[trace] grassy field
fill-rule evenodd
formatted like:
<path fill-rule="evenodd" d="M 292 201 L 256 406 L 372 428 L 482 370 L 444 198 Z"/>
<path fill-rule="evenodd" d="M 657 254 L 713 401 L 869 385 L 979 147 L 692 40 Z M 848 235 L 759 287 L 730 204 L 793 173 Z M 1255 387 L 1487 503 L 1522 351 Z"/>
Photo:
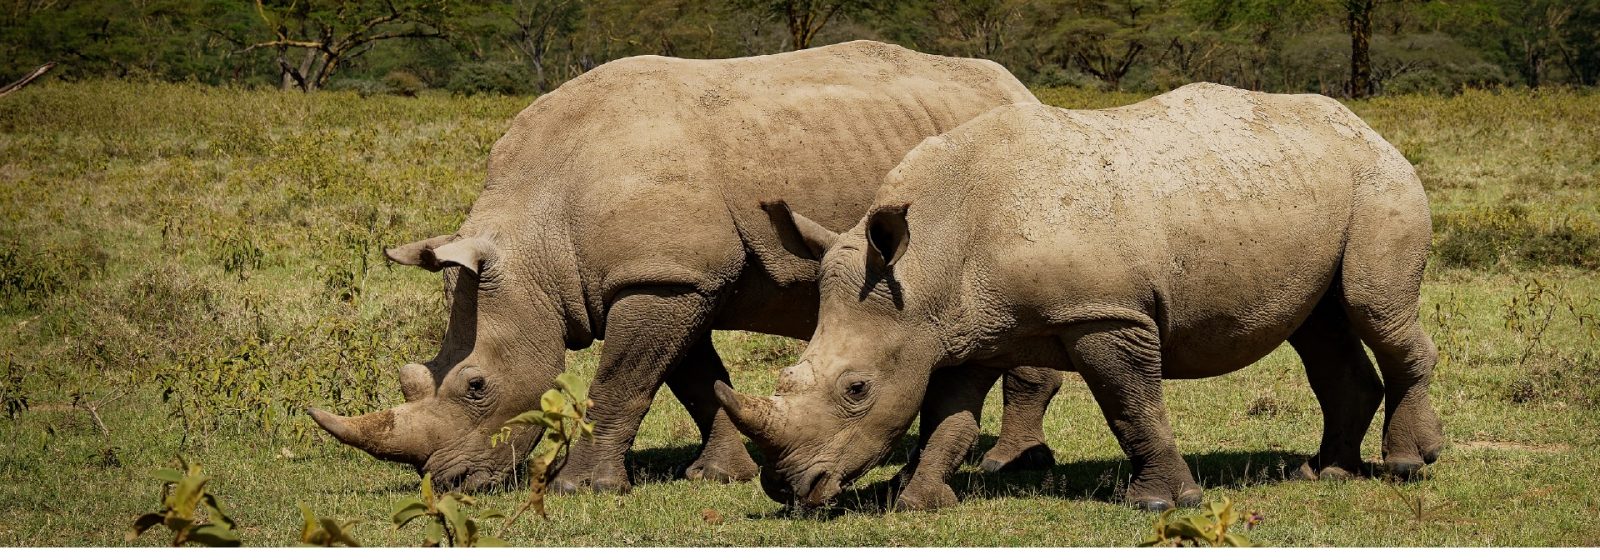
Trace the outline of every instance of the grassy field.
<path fill-rule="evenodd" d="M 378 249 L 454 230 L 480 189 L 488 148 L 528 98 L 367 97 L 122 83 L 40 85 L 0 100 L 0 378 L 8 416 L 0 424 L 0 546 L 119 545 L 135 515 L 158 508 L 159 484 L 150 474 L 180 454 L 203 465 L 248 545 L 289 546 L 299 535 L 298 501 L 327 516 L 366 520 L 353 531 L 367 545 L 412 545 L 422 540 L 419 526 L 396 531 L 387 521 L 394 506 L 416 492 L 416 475 L 331 442 L 299 410 L 313 403 L 351 414 L 396 404 L 398 366 L 431 357 L 445 323 L 437 275 L 384 263 Z M 1452 444 L 1425 481 L 1398 487 L 1379 480 L 1307 483 L 1282 480 L 1317 444 L 1322 420 L 1300 366 L 1286 347 L 1246 370 L 1216 379 L 1168 383 L 1166 389 L 1178 443 L 1211 497 L 1227 496 L 1266 519 L 1248 535 L 1257 542 L 1281 546 L 1528 545 L 1600 546 L 1600 419 L 1600 357 L 1596 357 L 1600 285 L 1600 93 L 1523 91 L 1377 99 L 1351 107 L 1416 163 L 1434 205 L 1435 249 L 1424 288 L 1423 321 L 1444 355 L 1431 391 Z M 883 513 L 871 491 L 899 467 L 903 453 L 872 473 L 831 512 L 783 513 L 755 484 L 716 485 L 670 480 L 699 440 L 688 417 L 664 389 L 645 423 L 632 458 L 638 485 L 630 496 L 554 496 L 551 521 L 489 522 L 488 531 L 522 546 L 781 545 L 1133 545 L 1149 532 L 1154 517 L 1111 502 L 1129 469 L 1081 381 L 1072 376 L 1046 418 L 1059 466 L 1046 474 L 984 475 L 971 465 L 955 478 L 962 505 L 934 513 Z M 803 347 L 795 341 L 728 331 L 715 336 L 739 386 L 767 394 L 775 373 Z M 1138 95 L 1045 89 L 1042 99 L 1066 107 L 1102 107 L 1138 100 Z M 999 399 L 991 397 L 980 453 L 997 432 Z M 596 348 L 571 354 L 570 368 L 592 375 Z M 521 491 L 480 496 L 489 505 L 509 510 L 522 498 Z M 1380 437 L 1375 425 L 1364 452 L 1375 461 Z M 164 538 L 148 535 L 132 544 L 157 546 Z"/>

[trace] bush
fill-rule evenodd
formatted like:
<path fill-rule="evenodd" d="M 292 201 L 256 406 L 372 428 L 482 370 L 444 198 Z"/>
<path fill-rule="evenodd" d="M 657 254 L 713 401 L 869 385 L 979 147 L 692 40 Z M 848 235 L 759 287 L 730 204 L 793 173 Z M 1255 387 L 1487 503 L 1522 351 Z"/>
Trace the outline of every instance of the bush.
<path fill-rule="evenodd" d="M 330 81 L 324 89 L 330 91 L 349 91 L 357 93 L 360 97 L 366 97 L 391 93 L 390 88 L 383 83 L 375 80 L 358 78 L 343 78 Z"/>
<path fill-rule="evenodd" d="M 402 70 L 393 70 L 386 74 L 382 81 L 391 93 L 412 98 L 426 88 L 426 84 L 416 75 L 410 72 Z"/>
<path fill-rule="evenodd" d="M 1536 221 L 1531 219 L 1525 206 L 1518 204 L 1503 204 L 1441 215 L 1436 221 L 1434 253 L 1441 263 L 1451 267 L 1489 269 L 1498 266 L 1568 266 L 1600 270 L 1600 224 L 1582 215 L 1565 216 L 1560 221 L 1550 220 Z"/>
<path fill-rule="evenodd" d="M 1039 88 L 1046 88 L 1069 87 L 1084 89 L 1094 89 L 1103 90 L 1107 89 L 1106 83 L 1094 77 L 1075 70 L 1065 69 L 1049 65 L 1031 76 L 1027 81 L 1029 85 Z"/>
<path fill-rule="evenodd" d="M 534 84 L 526 69 L 518 64 L 506 62 L 480 62 L 465 64 L 458 68 L 445 88 L 454 93 L 465 95 L 488 93 L 510 95 L 530 93 Z"/>

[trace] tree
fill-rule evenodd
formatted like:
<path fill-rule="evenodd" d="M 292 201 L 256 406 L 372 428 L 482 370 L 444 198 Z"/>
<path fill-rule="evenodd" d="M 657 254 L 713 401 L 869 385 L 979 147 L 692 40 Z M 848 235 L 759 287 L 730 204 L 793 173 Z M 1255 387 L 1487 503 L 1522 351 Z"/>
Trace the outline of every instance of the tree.
<path fill-rule="evenodd" d="M 1153 33 L 1160 21 L 1174 15 L 1170 0 L 1067 0 L 1043 8 L 1034 17 L 1052 22 L 1047 32 L 1036 38 L 1047 43 L 1043 48 L 1061 67 L 1072 66 L 1102 81 L 1111 89 L 1120 90 L 1124 79 L 1152 48 L 1167 43 Z"/>
<path fill-rule="evenodd" d="M 817 33 L 837 16 L 843 16 L 864 11 L 873 7 L 871 0 L 735 0 L 735 6 L 746 11 L 761 12 L 783 18 L 791 37 L 791 50 L 800 50 L 809 48 Z"/>
<path fill-rule="evenodd" d="M 277 50 L 283 88 L 297 87 L 306 91 L 322 88 L 340 66 L 367 53 L 375 43 L 406 38 L 442 39 L 446 37 L 443 21 L 450 11 L 448 1 L 438 0 L 255 0 L 260 19 L 276 38 L 245 46 L 244 52 L 270 48 Z M 290 49 L 299 49 L 302 53 L 297 64 L 286 57 Z"/>
<path fill-rule="evenodd" d="M 1361 99 L 1373 95 L 1372 71 L 1369 45 L 1371 35 L 1372 15 L 1378 0 L 1345 0 L 1347 15 L 1347 25 L 1351 40 L 1351 55 L 1349 93 L 1352 98 Z"/>

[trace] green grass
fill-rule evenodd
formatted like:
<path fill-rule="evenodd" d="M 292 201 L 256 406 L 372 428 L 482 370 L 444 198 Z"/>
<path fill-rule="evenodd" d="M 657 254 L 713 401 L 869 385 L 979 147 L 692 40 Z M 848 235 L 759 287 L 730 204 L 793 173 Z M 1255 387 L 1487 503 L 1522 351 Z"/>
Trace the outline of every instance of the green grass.
<path fill-rule="evenodd" d="M 415 545 L 421 528 L 394 529 L 386 521 L 393 507 L 416 491 L 416 475 L 333 443 L 297 411 L 310 403 L 356 413 L 399 402 L 395 372 L 402 363 L 431 357 L 445 322 L 436 275 L 382 263 L 378 248 L 450 231 L 463 219 L 482 182 L 487 150 L 527 98 L 422 96 L 415 99 L 97 82 L 35 86 L 0 101 L 0 387 L 8 401 L 30 405 L 0 427 L 0 545 L 119 545 L 135 514 L 157 508 L 159 485 L 149 474 L 180 453 L 202 464 L 249 545 L 290 545 L 299 533 L 298 500 L 325 516 L 366 520 L 353 531 L 366 544 Z M 1600 488 L 1596 316 L 1600 311 L 1596 234 L 1600 210 L 1600 94 L 1524 91 L 1380 99 L 1351 106 L 1415 162 L 1434 204 L 1437 248 L 1424 285 L 1423 321 L 1445 355 L 1432 390 L 1452 445 L 1425 481 L 1396 488 L 1377 480 L 1314 484 L 1281 480 L 1317 444 L 1322 420 L 1299 364 L 1286 348 L 1236 375 L 1166 385 L 1177 441 L 1211 497 L 1225 495 L 1267 519 L 1248 536 L 1270 546 L 1599 545 Z M 963 504 L 934 513 L 882 513 L 866 491 L 845 494 L 837 512 L 786 515 L 753 484 L 715 485 L 670 480 L 698 440 L 689 418 L 664 390 L 645 422 L 632 458 L 641 482 L 629 496 L 554 496 L 551 521 L 489 522 L 489 531 L 520 545 L 1133 545 L 1147 535 L 1154 517 L 1110 502 L 1128 467 L 1081 381 L 1071 376 L 1045 419 L 1060 466 L 1048 473 L 985 476 L 969 465 L 955 479 Z M 797 342 L 730 331 L 715 338 L 739 385 L 761 394 L 802 346 Z M 1136 101 L 1137 95 L 1049 89 L 1038 93 L 1047 102 L 1086 109 Z M 571 369 L 592 375 L 596 348 L 572 354 Z M 868 489 L 897 470 L 901 455 L 856 485 Z M 488 505 L 512 510 L 522 493 L 482 495 Z M 986 435 L 997 432 L 999 397 L 993 396 L 984 419 Z M 1364 453 L 1377 459 L 1379 435 L 1375 425 Z M 102 434 L 86 409 L 94 406 L 110 435 Z M 1423 499 L 1421 519 L 1405 503 Z M 149 534 L 134 544 L 163 543 Z"/>

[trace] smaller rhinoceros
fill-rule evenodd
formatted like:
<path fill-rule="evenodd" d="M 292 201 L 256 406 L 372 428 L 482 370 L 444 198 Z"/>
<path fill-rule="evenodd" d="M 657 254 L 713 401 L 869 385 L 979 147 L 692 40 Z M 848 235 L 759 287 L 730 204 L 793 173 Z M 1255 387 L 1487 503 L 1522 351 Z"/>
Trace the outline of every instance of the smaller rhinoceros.
<path fill-rule="evenodd" d="M 1301 356 L 1326 420 L 1321 448 L 1302 470 L 1311 477 L 1343 477 L 1361 468 L 1360 443 L 1380 402 L 1387 401 L 1383 451 L 1387 469 L 1406 476 L 1435 460 L 1445 440 L 1426 390 L 1437 352 L 1418 322 L 1419 288 L 1431 232 L 1428 202 L 1413 169 L 1401 154 L 1341 104 L 1322 96 L 1263 94 L 1197 83 L 1131 106 L 1101 111 L 1071 111 L 1031 103 L 998 108 L 915 148 L 886 178 L 868 215 L 825 253 L 820 281 L 821 303 L 817 329 L 799 362 L 782 373 L 775 398 L 747 397 L 722 384 L 715 390 L 738 428 L 769 450 L 763 476 L 784 481 L 772 497 L 815 505 L 827 500 L 883 457 L 921 408 L 925 438 L 943 449 L 965 449 L 974 439 L 984 389 L 1008 367 L 1039 366 L 1080 372 L 1133 465 L 1125 499 L 1152 511 L 1197 504 L 1203 496 L 1174 443 L 1162 400 L 1162 380 L 1212 377 L 1241 369 L 1288 341 Z M 938 465 L 925 456 L 898 498 L 902 508 L 939 507 L 957 501 L 946 479 L 960 455 Z M 1384 375 L 1381 383 L 1362 349 L 1370 346 Z"/>

